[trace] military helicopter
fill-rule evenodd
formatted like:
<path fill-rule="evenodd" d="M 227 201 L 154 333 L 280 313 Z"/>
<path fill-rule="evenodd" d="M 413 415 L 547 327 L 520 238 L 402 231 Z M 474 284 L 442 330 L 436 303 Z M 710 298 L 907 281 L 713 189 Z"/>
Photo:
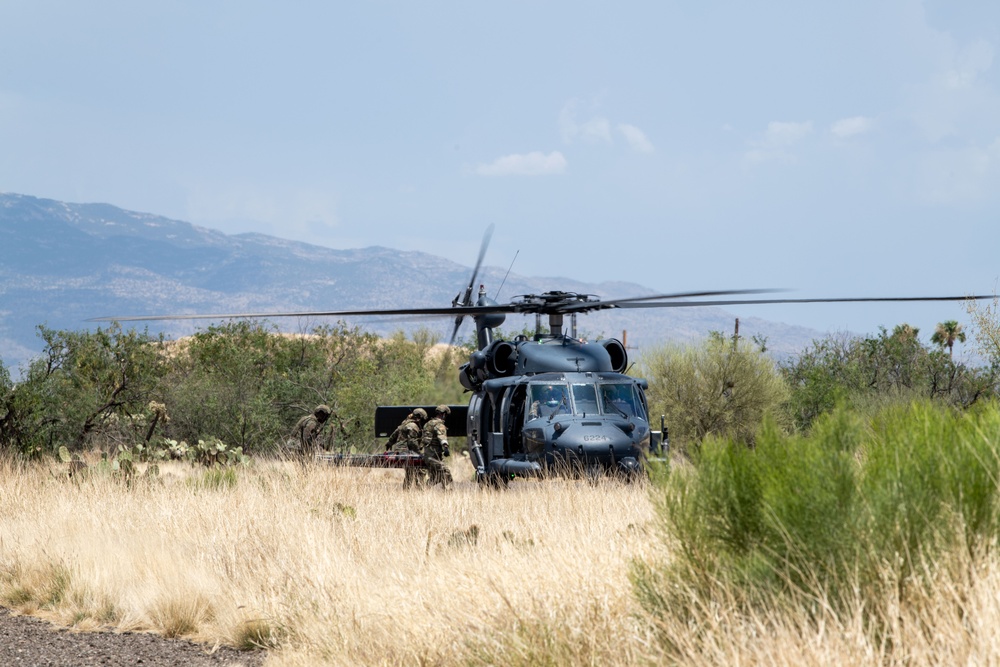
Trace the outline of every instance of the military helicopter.
<path fill-rule="evenodd" d="M 449 345 L 453 345 L 465 317 L 473 318 L 476 328 L 476 349 L 458 370 L 460 383 L 471 395 L 467 406 L 454 406 L 446 422 L 450 436 L 466 436 L 468 450 L 479 483 L 502 487 L 514 478 L 541 478 L 555 475 L 592 476 L 605 473 L 633 480 L 643 474 L 649 457 L 662 456 L 669 445 L 665 424 L 654 430 L 646 397 L 647 380 L 627 375 L 628 357 L 624 343 L 612 338 L 589 343 L 577 337 L 575 316 L 596 310 L 689 307 L 789 303 L 951 301 L 994 298 L 988 296 L 797 298 L 745 298 L 782 290 L 752 289 L 688 292 L 606 300 L 591 295 L 560 291 L 521 295 L 506 303 L 497 303 L 480 284 L 475 301 L 472 295 L 493 229 L 486 230 L 469 285 L 447 307 L 311 312 L 294 312 L 94 318 L 98 321 L 118 320 L 211 319 L 340 316 L 454 316 L 454 327 Z M 329 455 L 328 462 L 340 465 L 399 468 L 424 465 L 419 456 L 388 452 L 370 455 Z M 535 315 L 536 329 L 534 336 L 518 335 L 509 341 L 495 336 L 494 330 L 503 324 L 508 314 Z M 375 414 L 376 436 L 387 437 L 409 411 L 424 406 L 378 406 Z M 547 317 L 547 333 L 540 326 Z"/>

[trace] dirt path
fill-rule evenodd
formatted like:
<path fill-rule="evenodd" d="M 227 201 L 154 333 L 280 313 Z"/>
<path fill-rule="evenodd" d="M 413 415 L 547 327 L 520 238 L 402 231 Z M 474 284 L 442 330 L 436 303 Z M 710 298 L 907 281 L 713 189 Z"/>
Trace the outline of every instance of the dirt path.
<path fill-rule="evenodd" d="M 0 608 L 0 666 L 81 667 L 100 665 L 106 667 L 132 666 L 153 667 L 181 665 L 189 667 L 258 667 L 263 664 L 266 654 L 260 651 L 244 652 L 224 647 L 215 649 L 183 640 L 172 640 L 148 633 L 73 632 L 33 617 L 12 615 L 8 610 Z"/>

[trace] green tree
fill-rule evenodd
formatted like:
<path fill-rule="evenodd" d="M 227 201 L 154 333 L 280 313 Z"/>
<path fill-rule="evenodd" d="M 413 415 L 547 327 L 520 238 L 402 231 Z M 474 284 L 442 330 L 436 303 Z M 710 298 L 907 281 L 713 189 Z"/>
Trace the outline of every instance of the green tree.
<path fill-rule="evenodd" d="M 0 447 L 8 440 L 7 435 L 12 417 L 12 406 L 13 384 L 8 369 L 0 359 Z"/>
<path fill-rule="evenodd" d="M 281 335 L 267 322 L 235 321 L 199 332 L 178 347 L 166 386 L 171 438 L 190 441 L 215 436 L 248 452 L 271 451 L 285 444 L 296 421 L 322 403 L 331 407 L 333 412 L 321 440 L 328 446 L 368 446 L 373 440 L 375 407 L 380 404 L 421 404 L 441 402 L 435 387 L 433 364 L 428 360 L 435 341 L 432 335 L 418 332 L 411 341 L 401 332 L 386 339 L 340 323 L 333 326 L 324 325 L 300 335 Z"/>
<path fill-rule="evenodd" d="M 931 337 L 931 342 L 942 347 L 947 347 L 949 353 L 949 357 L 953 357 L 953 347 L 956 341 L 964 343 L 966 340 L 966 335 L 961 324 L 954 320 L 948 320 L 944 322 L 938 323 Z"/>
<path fill-rule="evenodd" d="M 847 401 L 852 395 L 864 390 L 867 385 L 862 369 L 863 349 L 859 338 L 838 334 L 814 341 L 796 359 L 782 363 L 780 369 L 790 388 L 790 398 L 787 405 L 792 419 L 798 428 L 808 428 L 817 417 L 831 410 L 839 403 Z"/>
<path fill-rule="evenodd" d="M 323 367 L 323 353 L 309 337 L 279 335 L 274 324 L 253 320 L 240 320 L 211 326 L 178 343 L 172 361 L 166 396 L 167 409 L 171 419 L 169 431 L 172 438 L 191 442 L 216 436 L 229 446 L 239 446 L 248 452 L 271 448 L 284 440 L 296 420 L 319 403 L 328 402 L 324 380 L 319 370 L 311 374 L 307 371 Z"/>
<path fill-rule="evenodd" d="M 129 447 L 150 437 L 150 425 L 156 410 L 149 405 L 160 397 L 160 380 L 165 370 L 161 353 L 162 338 L 151 338 L 148 333 L 122 329 L 119 324 L 114 323 L 107 328 L 94 331 L 58 331 L 39 326 L 39 335 L 45 342 L 43 353 L 29 365 L 25 378 L 9 392 L 1 437 L 3 447 L 16 449 L 26 455 L 57 451 L 61 445 L 71 450 L 93 444 L 111 448 L 118 446 Z"/>
<path fill-rule="evenodd" d="M 790 413 L 797 427 L 807 430 L 817 417 L 841 403 L 867 412 L 892 403 L 908 402 L 915 399 L 930 398 L 964 408 L 994 394 L 996 372 L 992 369 L 978 369 L 955 363 L 951 356 L 940 349 L 930 349 L 919 342 L 916 329 L 906 324 L 894 327 L 890 334 L 883 326 L 878 335 L 863 337 L 831 337 L 816 341 L 796 358 L 782 363 L 781 370 L 791 389 Z"/>
<path fill-rule="evenodd" d="M 995 297 L 991 303 L 984 304 L 974 300 L 967 301 L 966 308 L 972 319 L 972 333 L 977 349 L 982 356 L 987 359 L 994 368 L 1000 368 L 1000 297 Z"/>
<path fill-rule="evenodd" d="M 708 435 L 726 436 L 746 444 L 752 444 L 757 431 L 767 417 L 779 424 L 788 423 L 783 406 L 789 395 L 788 389 L 775 364 L 756 344 L 742 340 L 735 342 L 719 335 L 693 346 L 669 345 L 644 352 L 641 362 L 642 373 L 649 381 L 648 397 L 652 414 L 666 415 L 672 441 L 682 447 L 696 445 Z"/>

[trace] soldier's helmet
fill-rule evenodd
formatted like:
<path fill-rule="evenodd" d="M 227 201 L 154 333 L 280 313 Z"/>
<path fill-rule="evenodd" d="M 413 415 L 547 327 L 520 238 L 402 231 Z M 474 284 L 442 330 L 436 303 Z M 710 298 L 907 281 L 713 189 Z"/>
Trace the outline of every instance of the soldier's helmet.
<path fill-rule="evenodd" d="M 441 415 L 449 415 L 451 411 L 449 406 L 445 405 L 438 405 L 435 410 L 436 414 Z"/>
<path fill-rule="evenodd" d="M 426 421 L 428 417 L 427 412 L 422 408 L 416 408 L 412 413 L 413 417 L 421 420 Z"/>
<path fill-rule="evenodd" d="M 332 413 L 331 408 L 324 404 L 321 404 L 314 409 L 313 414 L 317 417 L 328 418 Z"/>

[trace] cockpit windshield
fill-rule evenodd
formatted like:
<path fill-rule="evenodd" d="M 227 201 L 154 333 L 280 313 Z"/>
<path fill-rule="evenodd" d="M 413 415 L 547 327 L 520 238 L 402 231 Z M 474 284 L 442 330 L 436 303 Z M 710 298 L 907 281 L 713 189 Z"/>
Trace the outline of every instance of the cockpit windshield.
<path fill-rule="evenodd" d="M 553 384 L 530 384 L 528 400 L 529 408 L 528 418 L 533 419 L 543 417 L 551 417 L 558 414 L 571 414 L 572 410 L 568 395 L 567 385 L 557 383 Z"/>
<path fill-rule="evenodd" d="M 589 383 L 572 384 L 572 391 L 576 414 L 593 415 L 599 413 L 595 385 Z"/>
<path fill-rule="evenodd" d="M 591 415 L 604 414 L 646 420 L 645 410 L 633 383 L 618 382 L 616 383 L 580 383 L 566 384 L 562 383 L 530 384 L 528 392 L 528 410 L 527 419 L 549 418 L 562 414 Z"/>
<path fill-rule="evenodd" d="M 641 401 L 636 394 L 635 386 L 630 383 L 603 383 L 599 385 L 602 409 L 605 414 L 617 414 L 628 418 L 635 417 L 646 420 L 645 412 Z"/>

